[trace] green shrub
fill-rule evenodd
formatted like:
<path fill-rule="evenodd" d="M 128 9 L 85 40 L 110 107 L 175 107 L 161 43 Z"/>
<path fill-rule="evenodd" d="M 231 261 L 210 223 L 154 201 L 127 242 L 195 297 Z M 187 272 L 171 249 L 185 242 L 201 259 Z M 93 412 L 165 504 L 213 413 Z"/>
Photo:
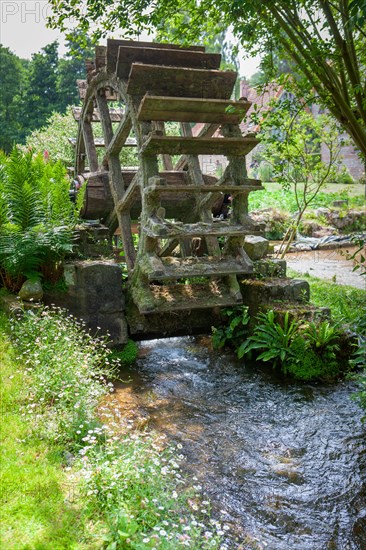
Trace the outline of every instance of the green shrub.
<path fill-rule="evenodd" d="M 283 326 L 275 321 L 275 314 L 272 309 L 266 313 L 260 313 L 257 318 L 259 322 L 254 329 L 253 335 L 240 345 L 237 351 L 238 358 L 242 358 L 245 355 L 249 354 L 254 350 L 262 351 L 256 359 L 264 361 L 271 361 L 274 368 L 279 364 L 286 370 L 286 365 L 296 359 L 300 343 L 300 337 L 298 333 L 298 323 L 294 320 L 290 320 L 288 312 L 284 315 Z"/>
<path fill-rule="evenodd" d="M 338 172 L 335 178 L 335 182 L 341 184 L 354 184 L 355 182 L 351 175 L 345 166 L 344 168 Z"/>
<path fill-rule="evenodd" d="M 297 380 L 308 381 L 316 379 L 329 380 L 333 379 L 340 374 L 340 367 L 336 358 L 336 352 L 339 348 L 338 341 L 340 335 L 338 329 L 327 321 L 316 323 L 312 322 L 303 324 L 295 320 L 291 320 L 288 312 L 286 312 L 282 322 L 277 322 L 274 311 L 270 310 L 266 313 L 259 313 L 258 318 L 258 323 L 255 327 L 252 335 L 238 347 L 237 352 L 239 359 L 255 351 L 257 361 L 271 362 L 274 368 L 279 367 L 283 374 L 289 374 Z"/>

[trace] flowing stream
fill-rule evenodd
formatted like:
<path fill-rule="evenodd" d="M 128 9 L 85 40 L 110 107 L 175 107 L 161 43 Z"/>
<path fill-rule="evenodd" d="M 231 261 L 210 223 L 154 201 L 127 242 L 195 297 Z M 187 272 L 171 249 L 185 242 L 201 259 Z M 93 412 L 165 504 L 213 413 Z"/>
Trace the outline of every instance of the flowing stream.
<path fill-rule="evenodd" d="M 239 542 L 231 541 L 230 548 L 258 548 L 296 550 L 366 550 L 366 430 L 361 422 L 362 412 L 350 397 L 355 389 L 350 381 L 334 385 L 286 384 L 273 373 L 238 361 L 230 354 L 210 350 L 207 337 L 184 337 L 141 342 L 137 368 L 128 372 L 132 379 L 129 385 L 122 384 L 117 387 L 117 398 L 122 404 L 127 391 L 132 392 L 149 418 L 149 425 L 183 445 L 183 451 L 187 458 L 184 468 L 195 475 L 212 501 L 214 515 L 223 519 L 232 526 Z"/>

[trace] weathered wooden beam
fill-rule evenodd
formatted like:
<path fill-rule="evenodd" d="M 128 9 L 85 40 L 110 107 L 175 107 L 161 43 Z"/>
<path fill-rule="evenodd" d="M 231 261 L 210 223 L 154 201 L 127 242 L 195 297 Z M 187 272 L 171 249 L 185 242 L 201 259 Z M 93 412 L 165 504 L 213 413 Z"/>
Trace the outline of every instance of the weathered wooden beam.
<path fill-rule="evenodd" d="M 109 152 L 108 161 L 110 178 L 109 179 L 110 187 L 114 202 L 121 234 L 127 267 L 130 272 L 134 269 L 136 254 L 132 237 L 130 212 L 120 212 L 117 207 L 118 202 L 122 197 L 125 191 L 126 187 L 123 180 L 120 161 L 118 156 L 119 150 L 114 154 Z M 96 99 L 99 111 L 101 115 L 101 122 L 108 152 L 114 138 L 112 123 L 109 114 L 108 104 L 106 99 L 104 90 L 99 90 L 96 95 Z"/>
<path fill-rule="evenodd" d="M 171 171 L 173 170 L 173 165 L 172 160 L 170 155 L 166 154 L 164 154 L 163 156 L 162 154 L 162 159 L 164 170 Z M 156 123 L 155 121 L 153 127 L 163 135 L 166 135 L 164 122 L 157 121 Z"/>
<path fill-rule="evenodd" d="M 98 160 L 94 138 L 92 126 L 87 115 L 82 123 L 82 128 L 84 139 L 86 152 L 91 173 L 97 171 L 98 167 Z"/>
<path fill-rule="evenodd" d="M 154 184 L 145 188 L 144 193 L 157 192 L 164 193 L 162 192 L 181 193 L 225 193 L 234 195 L 242 193 L 248 193 L 249 191 L 262 190 L 264 189 L 259 180 L 252 179 L 248 179 L 246 185 L 235 185 L 231 184 L 221 185 L 210 185 L 206 184 L 202 185 L 185 184 L 173 185 L 165 185 L 165 186 Z"/>
<path fill-rule="evenodd" d="M 235 299 L 230 293 L 227 288 L 214 282 L 204 284 L 166 285 L 150 285 L 150 291 L 154 306 L 145 308 L 145 304 L 143 298 L 138 292 L 134 294 L 134 299 L 141 314 L 150 314 L 155 312 L 160 313 L 184 310 L 209 309 L 218 307 L 222 308 L 240 304 L 242 300 Z"/>
<path fill-rule="evenodd" d="M 118 54 L 119 47 L 123 47 L 146 48 L 155 48 L 168 50 L 171 49 L 177 50 L 178 49 L 182 50 L 204 52 L 205 48 L 201 46 L 196 46 L 184 47 L 174 44 L 168 44 L 148 42 L 138 41 L 140 42 L 124 40 L 107 39 L 107 51 L 106 55 L 107 61 L 107 69 L 109 72 L 113 72 L 116 70 L 116 66 Z"/>
<path fill-rule="evenodd" d="M 251 137 L 249 138 L 240 137 L 230 138 L 200 138 L 167 136 L 160 136 L 152 135 L 142 144 L 141 152 L 148 155 L 161 154 L 167 153 L 173 155 L 180 155 L 178 154 L 191 155 L 209 154 L 226 155 L 241 157 L 247 155 L 259 142 L 259 140 Z"/>
<path fill-rule="evenodd" d="M 181 122 L 208 122 L 220 124 L 226 123 L 239 124 L 244 117 L 249 108 L 251 103 L 247 101 L 235 101 L 215 99 L 205 99 L 199 98 L 195 99 L 145 95 L 141 103 L 137 116 L 138 120 L 176 121 Z"/>
<path fill-rule="evenodd" d="M 240 159 L 229 151 L 227 159 L 228 158 L 229 163 L 225 171 L 232 182 L 239 184 L 245 181 L 247 177 L 247 172 L 245 159 Z M 233 223 L 240 223 L 244 224 L 247 222 L 249 226 L 254 224 L 248 215 L 248 195 L 237 195 L 233 197 L 231 217 Z M 238 125 L 231 125 L 227 124 L 222 126 L 221 131 L 225 140 L 240 139 L 241 131 Z M 255 138 L 244 138 L 242 139 L 254 140 L 252 149 L 260 141 Z"/>
<path fill-rule="evenodd" d="M 87 87 L 88 85 L 87 80 L 83 80 L 79 79 L 76 81 L 80 99 L 83 101 L 85 99 L 87 91 Z M 119 101 L 119 95 L 116 91 L 109 87 L 107 88 L 106 89 L 106 95 L 107 101 Z"/>
<path fill-rule="evenodd" d="M 204 184 L 204 180 L 197 155 L 187 155 L 188 168 L 188 172 L 191 180 L 194 185 L 201 186 Z M 221 256 L 221 251 L 220 246 L 217 238 L 209 234 L 205 237 L 205 243 L 209 254 L 213 256 Z M 197 196 L 196 197 L 195 206 L 193 210 L 198 216 L 201 222 L 210 222 L 212 217 L 211 214 L 211 210 L 202 208 L 197 209 L 198 205 Z M 181 129 L 186 139 L 192 139 L 192 128 L 188 123 L 184 122 L 181 125 Z"/>
<path fill-rule="evenodd" d="M 179 244 L 179 241 L 176 239 L 170 239 L 160 248 L 159 253 L 159 257 L 170 256 L 171 256 Z"/>
<path fill-rule="evenodd" d="M 181 222 L 170 222 L 166 220 L 162 220 L 155 216 L 151 216 L 142 226 L 143 231 L 149 236 L 153 238 L 188 238 L 217 236 L 243 236 L 249 234 L 254 234 L 261 235 L 262 233 L 258 227 L 254 232 L 252 228 L 249 230 L 244 226 L 240 224 L 234 224 L 224 221 L 200 222 L 189 224 L 185 224 Z"/>
<path fill-rule="evenodd" d="M 141 189 L 139 185 L 139 177 L 136 173 L 132 181 L 129 185 L 122 198 L 118 202 L 116 206 L 117 211 L 123 212 L 130 209 L 132 205 L 138 197 L 140 195 Z"/>
<path fill-rule="evenodd" d="M 74 147 L 77 147 L 77 153 L 75 156 L 75 168 L 74 172 L 76 175 L 84 172 L 85 170 L 86 159 L 85 144 L 84 136 L 80 126 L 81 122 L 79 121 L 78 143 L 75 138 L 75 141 Z M 70 142 L 70 137 L 69 140 Z"/>
<path fill-rule="evenodd" d="M 231 275 L 241 275 L 253 272 L 253 268 L 252 262 L 247 262 L 241 258 L 220 258 L 208 256 L 202 257 L 188 257 L 184 258 L 166 257 L 160 257 L 158 265 L 155 261 L 152 261 L 153 257 L 146 256 L 143 261 L 140 267 L 146 274 L 150 280 L 175 280 L 181 278 L 187 278 L 200 276 L 207 277 L 221 277 Z"/>
<path fill-rule="evenodd" d="M 113 130 L 111 118 L 108 106 L 104 89 L 100 89 L 102 90 L 98 90 L 95 96 L 99 113 L 105 141 L 105 145 L 108 147 L 113 137 Z"/>
<path fill-rule="evenodd" d="M 124 110 L 119 108 L 109 108 L 109 114 L 112 122 L 119 122 L 121 121 L 123 116 L 124 116 Z M 73 113 L 74 120 L 79 121 L 81 116 L 82 111 L 82 107 L 72 107 L 72 115 Z M 99 110 L 94 110 L 92 114 L 92 117 L 91 122 L 101 122 L 100 115 L 98 111 Z"/>
<path fill-rule="evenodd" d="M 222 71 L 202 69 L 190 69 L 133 63 L 131 69 L 130 75 L 127 88 L 127 93 L 131 95 L 141 95 L 141 90 L 147 90 L 151 95 L 178 97 L 207 98 L 220 99 L 229 99 L 232 93 L 237 77 L 237 73 L 232 71 Z"/>
<path fill-rule="evenodd" d="M 128 147 L 136 147 L 137 143 L 135 138 L 127 138 L 123 144 L 123 146 Z M 94 138 L 94 143 L 95 147 L 102 148 L 100 147 L 105 147 L 105 142 L 104 138 Z M 77 140 L 78 139 L 69 137 L 68 140 L 69 141 L 71 145 L 76 146 L 77 142 Z"/>
<path fill-rule="evenodd" d="M 160 65 L 176 67 L 182 67 L 204 69 L 219 69 L 222 55 L 213 53 L 206 53 L 181 49 L 151 48 L 146 48 L 131 46 L 120 46 L 118 50 L 116 73 L 119 78 L 127 80 L 131 69 L 132 63 L 140 63 L 154 65 Z"/>
<path fill-rule="evenodd" d="M 132 122 L 130 112 L 126 110 L 125 116 L 116 130 L 111 141 L 106 150 L 105 155 L 107 158 L 112 155 L 116 155 L 119 154 L 123 146 L 129 145 L 133 143 L 136 144 L 136 140 L 133 138 L 128 138 L 132 127 Z"/>
<path fill-rule="evenodd" d="M 206 138 L 212 137 L 215 133 L 219 126 L 218 124 L 217 124 L 208 123 L 204 124 L 200 131 L 195 137 L 208 137 Z M 176 170 L 186 170 L 188 165 L 188 163 L 187 156 L 182 156 L 176 164 L 174 168 Z"/>

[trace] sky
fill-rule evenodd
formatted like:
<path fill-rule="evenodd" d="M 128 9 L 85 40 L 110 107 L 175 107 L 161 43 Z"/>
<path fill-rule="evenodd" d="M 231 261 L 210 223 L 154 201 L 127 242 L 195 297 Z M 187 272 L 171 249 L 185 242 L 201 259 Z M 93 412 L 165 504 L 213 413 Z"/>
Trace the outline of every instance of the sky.
<path fill-rule="evenodd" d="M 46 27 L 47 16 L 51 14 L 51 9 L 46 0 L 0 0 L 1 17 L 0 20 L 0 43 L 7 47 L 13 52 L 20 57 L 30 59 L 32 54 L 38 52 L 41 48 L 58 39 L 59 45 L 59 54 L 64 55 L 65 49 L 63 35 L 59 32 Z M 239 58 L 240 64 L 240 75 L 250 77 L 257 69 L 259 62 L 258 58 L 244 60 L 242 54 Z M 145 38 L 141 35 L 140 39 L 151 40 L 151 38 Z M 118 38 L 117 32 L 114 36 L 114 38 Z"/>

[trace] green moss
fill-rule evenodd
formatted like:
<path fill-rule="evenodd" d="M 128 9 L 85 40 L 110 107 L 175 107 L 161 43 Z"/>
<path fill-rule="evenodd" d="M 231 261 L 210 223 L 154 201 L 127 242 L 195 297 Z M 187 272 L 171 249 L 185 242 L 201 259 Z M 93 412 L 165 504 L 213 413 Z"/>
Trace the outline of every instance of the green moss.
<path fill-rule="evenodd" d="M 331 361 L 325 360 L 312 350 L 307 348 L 303 354 L 301 361 L 288 364 L 286 368 L 287 374 L 291 375 L 295 380 L 304 381 L 320 380 L 325 381 L 331 381 L 338 378 L 340 374 L 340 366 L 338 362 L 334 360 Z"/>
<path fill-rule="evenodd" d="M 112 358 L 119 360 L 122 364 L 126 366 L 131 365 L 136 361 L 138 354 L 138 344 L 132 340 L 128 340 L 127 344 L 123 348 L 121 351 L 113 350 L 111 354 Z"/>

